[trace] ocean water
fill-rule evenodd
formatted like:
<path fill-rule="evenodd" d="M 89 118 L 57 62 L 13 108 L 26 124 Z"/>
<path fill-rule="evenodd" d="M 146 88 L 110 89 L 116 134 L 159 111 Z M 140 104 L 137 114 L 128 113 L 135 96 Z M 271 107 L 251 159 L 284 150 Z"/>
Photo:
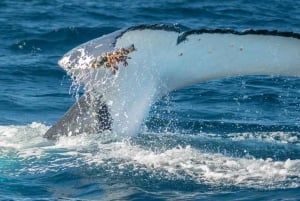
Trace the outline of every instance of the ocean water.
<path fill-rule="evenodd" d="M 200 1 L 174 0 L 160 1 L 128 0 L 108 2 L 93 0 L 82 1 L 0 0 L 0 7 L 0 100 L 0 200 L 300 200 L 300 78 L 293 77 L 249 76 L 212 80 L 172 92 L 151 106 L 150 114 L 145 118 L 139 135 L 129 137 L 108 133 L 62 137 L 57 141 L 49 141 L 42 136 L 67 110 L 74 103 L 76 94 L 71 87 L 72 81 L 56 63 L 63 54 L 79 44 L 119 29 L 139 24 L 168 23 L 196 29 L 201 28 L 261 29 L 300 32 L 300 2 L 288 0 L 264 1 L 233 0 L 227 1 Z"/>

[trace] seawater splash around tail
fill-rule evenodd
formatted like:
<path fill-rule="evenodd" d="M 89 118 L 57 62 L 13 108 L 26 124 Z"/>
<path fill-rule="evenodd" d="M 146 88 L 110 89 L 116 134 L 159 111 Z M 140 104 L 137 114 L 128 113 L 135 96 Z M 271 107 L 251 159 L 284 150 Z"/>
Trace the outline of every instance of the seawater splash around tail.
<path fill-rule="evenodd" d="M 133 135 L 137 133 L 144 117 L 148 112 L 151 104 L 163 95 L 171 91 L 196 83 L 218 78 L 246 75 L 277 75 L 300 76 L 300 34 L 272 31 L 251 31 L 237 32 L 229 30 L 194 30 L 181 33 L 177 27 L 162 25 L 142 25 L 115 32 L 88 42 L 68 52 L 58 63 L 71 75 L 75 82 L 84 85 L 85 93 L 92 99 L 100 102 L 96 104 L 92 104 L 83 96 L 75 108 L 71 109 L 54 127 L 59 128 L 59 134 L 56 129 L 50 129 L 46 134 L 46 138 L 56 138 L 61 135 L 75 135 L 81 131 L 91 133 L 104 130 L 103 125 L 97 118 L 103 114 L 93 108 L 81 111 L 81 107 L 87 108 L 91 105 L 105 105 L 106 109 L 104 113 L 111 122 L 109 130 L 120 135 Z M 138 50 L 128 53 L 129 58 L 125 68 L 117 67 L 114 73 L 104 68 L 91 68 L 99 56 L 105 53 L 110 53 L 133 45 Z"/>
<path fill-rule="evenodd" d="M 262 158 L 249 155 L 241 156 L 235 156 L 236 149 L 228 149 L 226 154 L 222 154 L 217 151 L 207 150 L 197 143 L 206 143 L 221 142 L 218 138 L 213 135 L 196 134 L 189 136 L 176 133 L 148 133 L 128 139 L 119 139 L 115 136 L 99 134 L 91 135 L 82 135 L 67 137 L 62 137 L 55 143 L 42 137 L 48 127 L 38 122 L 23 126 L 0 126 L 0 178 L 14 179 L 26 174 L 30 179 L 30 174 L 42 179 L 46 177 L 52 178 L 46 184 L 47 191 L 62 191 L 57 186 L 56 178 L 60 179 L 59 175 L 65 172 L 75 172 L 88 178 L 92 175 L 93 179 L 101 177 L 122 183 L 138 181 L 145 185 L 150 185 L 146 182 L 166 181 L 188 181 L 195 185 L 205 185 L 213 187 L 221 187 L 226 190 L 226 187 L 254 188 L 259 189 L 300 188 L 300 160 L 284 158 L 281 162 L 270 158 Z M 264 133 L 257 132 L 253 136 L 260 146 L 248 147 L 248 151 L 252 153 L 259 149 L 260 152 L 266 151 L 266 145 L 259 143 Z M 288 153 L 282 141 L 278 140 L 276 145 L 270 142 L 274 150 Z M 228 136 L 228 143 L 235 143 L 233 134 Z M 84 185 L 84 181 L 77 180 L 76 186 Z M 1 189 L 10 191 L 5 182 Z M 69 182 L 68 178 L 64 178 L 62 182 Z M 68 184 L 64 188 L 75 188 Z M 151 144 L 156 144 L 155 148 L 151 148 Z M 298 144 L 294 151 L 299 151 Z M 36 184 L 30 183 L 30 188 Z M 300 143 L 299 137 L 295 142 Z M 240 141 L 247 141 L 246 137 Z M 59 195 L 64 192 L 55 192 Z M 54 188 L 51 183 L 55 183 Z M 219 147 L 224 146 L 220 143 Z M 195 144 L 190 143 L 192 140 Z"/>

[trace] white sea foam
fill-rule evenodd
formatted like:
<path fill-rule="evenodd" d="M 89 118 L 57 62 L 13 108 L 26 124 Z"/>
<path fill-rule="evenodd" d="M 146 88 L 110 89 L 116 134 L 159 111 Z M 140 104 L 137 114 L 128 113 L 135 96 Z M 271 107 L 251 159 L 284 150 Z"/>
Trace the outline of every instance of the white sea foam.
<path fill-rule="evenodd" d="M 39 148 L 42 146 L 46 146 L 50 143 L 46 139 L 42 137 L 42 134 L 45 133 L 48 128 L 48 127 L 42 124 L 34 122 L 26 126 L 0 126 L 0 150 L 4 151 L 4 150 L 8 151 L 9 150 L 17 153 L 18 156 L 23 157 L 36 156 L 38 157 L 42 155 L 42 150 Z"/>
<path fill-rule="evenodd" d="M 213 153 L 202 151 L 192 146 L 175 146 L 168 148 L 158 148 L 154 150 L 139 144 L 134 143 L 129 139 L 118 139 L 117 135 L 112 135 L 108 133 L 104 135 L 83 135 L 68 137 L 63 137 L 55 143 L 47 140 L 42 137 L 48 127 L 42 124 L 34 123 L 26 126 L 0 126 L 0 151 L 3 157 L 9 157 L 14 156 L 13 160 L 17 163 L 21 163 L 22 167 L 19 169 L 7 166 L 6 171 L 9 171 L 8 168 L 13 168 L 7 173 L 15 176 L 19 174 L 42 174 L 48 172 L 55 172 L 70 168 L 85 166 L 96 167 L 105 167 L 118 174 L 124 170 L 138 172 L 145 171 L 151 174 L 168 179 L 191 180 L 197 183 L 212 185 L 248 187 L 261 189 L 294 188 L 300 186 L 300 159 L 288 159 L 280 161 L 275 161 L 274 159 L 246 158 L 235 157 L 218 153 Z"/>
<path fill-rule="evenodd" d="M 259 140 L 268 142 L 285 143 L 291 143 L 295 144 L 300 145 L 300 135 L 296 133 L 288 132 L 258 132 L 254 133 L 240 133 L 232 134 L 228 135 L 230 138 L 237 141 L 246 140 L 250 139 L 251 140 Z"/>
<path fill-rule="evenodd" d="M 90 163 L 97 163 L 101 164 L 109 160 L 118 159 L 123 161 L 120 167 L 125 166 L 129 164 L 133 165 L 136 169 L 145 168 L 149 171 L 160 171 L 164 172 L 171 177 L 175 177 L 179 179 L 192 179 L 196 182 L 217 185 L 232 185 L 257 188 L 273 188 L 296 187 L 300 187 L 300 160 L 273 161 L 272 159 L 258 159 L 238 158 L 227 156 L 220 154 L 202 152 L 190 146 L 182 147 L 177 147 L 165 150 L 154 152 L 156 151 L 146 150 L 140 147 L 124 141 L 107 144 L 100 145 L 100 150 L 98 154 L 93 156 L 87 160 Z"/>
<path fill-rule="evenodd" d="M 220 139 L 225 138 L 229 138 L 230 140 L 237 141 L 242 141 L 251 140 L 267 142 L 274 143 L 291 144 L 300 145 L 300 133 L 294 132 L 283 132 L 280 131 L 276 132 L 251 132 L 237 133 L 223 134 L 205 133 L 198 134 L 200 135 L 210 137 L 218 138 Z"/>

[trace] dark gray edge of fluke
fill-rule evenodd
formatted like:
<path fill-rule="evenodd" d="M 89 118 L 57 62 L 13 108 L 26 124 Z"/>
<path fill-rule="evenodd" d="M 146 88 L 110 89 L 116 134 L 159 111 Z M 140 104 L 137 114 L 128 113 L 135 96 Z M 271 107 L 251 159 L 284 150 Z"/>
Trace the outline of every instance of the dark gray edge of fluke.
<path fill-rule="evenodd" d="M 200 29 L 186 30 L 183 32 L 181 27 L 184 27 L 179 25 L 165 24 L 140 24 L 142 25 L 133 26 L 126 29 L 119 34 L 116 38 L 116 40 L 121 37 L 123 36 L 123 34 L 129 31 L 140 30 L 150 29 L 155 30 L 160 30 L 171 31 L 175 32 L 180 33 L 177 40 L 177 44 L 179 44 L 184 41 L 186 40 L 189 35 L 198 34 L 203 34 L 208 33 L 215 34 L 213 33 L 221 34 L 225 34 L 246 35 L 266 35 L 275 36 L 290 37 L 298 39 L 300 39 L 300 35 L 299 33 L 283 31 L 273 30 L 268 30 L 264 29 L 260 30 L 250 29 L 242 31 L 238 31 L 231 29 L 208 29 L 204 28 Z"/>
<path fill-rule="evenodd" d="M 241 31 L 237 31 L 230 29 L 200 29 L 198 30 L 190 30 L 182 33 L 178 38 L 177 42 L 178 44 L 185 40 L 186 40 L 187 36 L 194 34 L 202 34 L 209 33 L 213 34 L 214 33 L 225 34 L 244 35 L 264 35 L 275 36 L 290 37 L 298 39 L 300 39 L 300 34 L 298 33 L 290 32 L 286 32 L 275 30 L 256 30 L 252 29 Z"/>
<path fill-rule="evenodd" d="M 118 35 L 116 37 L 113 45 L 115 45 L 116 42 L 118 38 L 121 38 L 125 33 L 129 31 L 142 30 L 148 29 L 155 30 L 162 30 L 175 32 L 180 33 L 181 31 L 181 30 L 178 26 L 170 24 L 142 24 L 140 25 L 132 26 L 125 29 Z"/>
<path fill-rule="evenodd" d="M 111 130 L 112 118 L 105 103 L 101 101 L 101 96 L 94 100 L 96 102 L 92 102 L 89 94 L 84 94 L 74 103 L 64 115 L 64 116 L 59 119 L 55 124 L 48 129 L 43 136 L 49 140 L 56 140 L 62 136 L 68 136 L 70 130 L 72 133 L 72 135 L 76 135 L 79 133 L 93 133 L 102 132 L 107 130 Z M 91 107 L 95 108 L 97 115 L 93 118 L 97 118 L 99 127 L 97 128 L 90 129 L 90 127 L 83 125 L 79 126 L 82 128 L 77 129 L 78 133 L 72 131 L 72 129 L 68 129 L 70 125 L 70 122 L 74 124 L 79 125 L 78 121 L 82 122 L 85 118 L 84 115 L 88 114 Z M 76 118 L 79 116 L 84 118 Z M 93 106 L 90 105 L 93 104 Z"/>
<path fill-rule="evenodd" d="M 141 30 L 148 29 L 157 30 L 161 30 L 177 32 L 179 33 L 182 32 L 181 28 L 179 26 L 170 24 L 152 24 L 146 25 L 148 24 L 143 24 L 141 25 L 133 26 L 126 29 L 126 31 Z"/>

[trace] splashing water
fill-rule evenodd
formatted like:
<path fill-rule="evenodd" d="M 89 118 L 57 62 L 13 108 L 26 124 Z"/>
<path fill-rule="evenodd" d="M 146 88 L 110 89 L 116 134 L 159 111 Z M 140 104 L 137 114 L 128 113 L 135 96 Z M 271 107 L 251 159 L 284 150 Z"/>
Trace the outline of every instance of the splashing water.
<path fill-rule="evenodd" d="M 54 143 L 43 138 L 43 133 L 49 128 L 43 124 L 35 123 L 25 126 L 1 126 L 0 131 L 1 173 L 2 177 L 7 174 L 11 177 L 21 176 L 25 174 L 34 175 L 47 175 L 55 174 L 68 169 L 80 168 L 89 169 L 103 169 L 111 174 L 120 176 L 126 172 L 131 172 L 142 177 L 147 175 L 164 180 L 173 179 L 180 181 L 190 180 L 196 184 L 215 185 L 224 187 L 229 186 L 263 189 L 290 188 L 298 188 L 300 185 L 300 160 L 287 159 L 279 161 L 268 158 L 264 159 L 253 156 L 247 155 L 243 157 L 238 157 L 231 153 L 219 153 L 212 151 L 204 150 L 202 145 L 189 145 L 186 135 L 174 134 L 166 134 L 150 133 L 136 137 L 121 139 L 117 136 L 109 133 L 90 135 L 84 135 L 68 137 L 61 137 L 58 142 Z M 202 142 L 206 138 L 206 145 L 210 141 L 214 141 L 219 136 L 207 135 L 199 135 L 197 138 L 195 135 L 194 141 Z M 266 134 L 257 133 L 251 137 L 261 140 Z M 233 134 L 228 135 L 230 141 L 234 142 L 237 137 Z M 174 139 L 175 135 L 179 143 L 170 143 L 170 139 Z M 244 138 L 239 137 L 239 140 L 247 140 L 248 135 L 244 134 Z M 155 144 L 155 148 L 149 145 L 150 144 Z M 149 136 L 154 136 L 149 140 Z M 282 143 L 280 139 L 277 143 Z M 14 172 L 9 171 L 14 168 Z"/>

